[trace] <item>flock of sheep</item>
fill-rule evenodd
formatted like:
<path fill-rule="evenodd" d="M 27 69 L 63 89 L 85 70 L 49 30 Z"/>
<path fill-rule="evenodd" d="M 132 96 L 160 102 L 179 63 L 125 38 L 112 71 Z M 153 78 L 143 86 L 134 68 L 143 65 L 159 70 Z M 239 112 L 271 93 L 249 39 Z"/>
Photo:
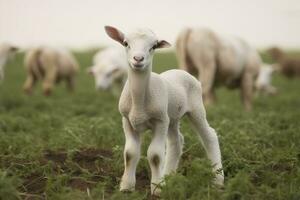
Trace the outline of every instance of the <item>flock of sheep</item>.
<path fill-rule="evenodd" d="M 300 76 L 300 60 L 287 57 L 279 48 L 270 49 L 270 54 L 277 63 L 276 65 L 263 64 L 257 51 L 246 42 L 239 38 L 224 36 L 207 29 L 199 28 L 188 28 L 181 31 L 176 42 L 176 52 L 181 70 L 170 70 L 159 74 L 152 72 L 152 65 L 154 50 L 171 46 L 167 41 L 159 39 L 150 29 L 139 29 L 128 34 L 124 34 L 116 28 L 106 25 L 105 30 L 109 37 L 121 44 L 123 47 L 110 47 L 100 51 L 94 56 L 93 65 L 87 69 L 88 73 L 94 76 L 96 88 L 106 90 L 116 84 L 123 89 L 120 97 L 119 106 L 126 140 L 124 152 L 124 173 L 122 177 L 120 191 L 134 191 L 136 180 L 136 168 L 140 158 L 141 148 L 140 133 L 148 129 L 153 130 L 153 136 L 147 152 L 147 156 L 151 170 L 151 194 L 159 195 L 164 176 L 176 171 L 182 152 L 184 140 L 179 128 L 181 119 L 185 114 L 191 120 L 213 166 L 213 170 L 216 174 L 215 183 L 222 186 L 224 181 L 224 174 L 222 169 L 221 154 L 217 134 L 207 121 L 204 104 L 209 104 L 215 101 L 215 88 L 222 85 L 232 88 L 240 88 L 242 100 L 246 110 L 251 110 L 253 96 L 256 90 L 269 94 L 276 94 L 276 89 L 271 84 L 272 71 L 279 71 L 289 77 Z M 37 80 L 42 80 L 43 93 L 49 96 L 55 84 L 64 80 L 71 91 L 74 87 L 74 79 L 79 67 L 74 57 L 67 50 L 45 47 L 30 49 L 25 55 L 24 64 L 27 71 L 27 76 L 24 86 L 24 91 L 30 95 Z M 17 48 L 4 43 L 0 48 L 0 79 L 4 79 L 4 66 L 7 60 L 16 52 Z"/>

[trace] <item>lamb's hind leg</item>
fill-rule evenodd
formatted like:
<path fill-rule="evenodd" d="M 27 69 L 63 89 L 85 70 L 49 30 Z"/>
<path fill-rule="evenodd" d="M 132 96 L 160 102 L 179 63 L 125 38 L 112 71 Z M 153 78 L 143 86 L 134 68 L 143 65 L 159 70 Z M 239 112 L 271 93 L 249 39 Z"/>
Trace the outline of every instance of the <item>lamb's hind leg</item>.
<path fill-rule="evenodd" d="M 223 185 L 224 181 L 224 176 L 222 168 L 221 158 L 221 154 L 217 135 L 215 131 L 208 123 L 206 117 L 206 113 L 203 105 L 202 103 L 200 107 L 198 103 L 198 105 L 193 107 L 195 108 L 189 113 L 189 117 L 194 126 L 195 126 L 196 130 L 200 137 L 202 143 L 206 151 L 207 155 L 209 159 L 213 165 L 213 171 L 216 172 L 220 170 L 222 170 L 216 174 L 216 178 L 215 183 L 219 185 Z"/>
<path fill-rule="evenodd" d="M 175 121 L 177 122 L 171 122 L 169 126 L 168 134 L 167 139 L 166 160 L 163 172 L 164 175 L 167 175 L 173 172 L 175 172 L 178 166 L 181 154 L 182 154 L 182 149 L 184 141 L 184 139 L 179 129 L 179 121 Z"/>
<path fill-rule="evenodd" d="M 129 122 L 126 118 L 122 119 L 123 124 L 123 128 L 125 133 L 126 143 L 125 142 L 124 157 L 124 163 L 125 167 L 120 186 L 120 190 L 123 191 L 131 191 L 135 189 L 136 177 L 136 169 L 138 162 L 140 158 L 140 138 L 139 133 L 133 130 Z"/>

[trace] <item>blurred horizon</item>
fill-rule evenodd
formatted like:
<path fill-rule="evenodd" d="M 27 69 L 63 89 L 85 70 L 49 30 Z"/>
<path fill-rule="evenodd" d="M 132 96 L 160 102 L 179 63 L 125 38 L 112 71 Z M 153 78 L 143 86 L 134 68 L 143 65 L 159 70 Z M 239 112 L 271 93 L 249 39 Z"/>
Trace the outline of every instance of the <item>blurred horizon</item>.
<path fill-rule="evenodd" d="M 207 27 L 219 33 L 238 36 L 244 39 L 257 48 L 265 48 L 276 45 L 285 48 L 293 49 L 300 48 L 300 1 L 296 0 L 254 0 L 250 1 L 244 0 L 225 0 L 221 1 L 215 0 L 208 1 L 198 0 L 175 1 L 169 0 L 161 1 L 155 0 L 149 1 L 139 0 L 123 1 L 113 0 L 109 1 L 95 0 L 78 1 L 66 0 L 28 0 L 24 1 L 18 0 L 0 0 L 0 42 L 8 42 L 23 47 L 27 47 L 40 45 L 63 46 L 71 48 L 82 49 L 97 47 L 115 43 L 108 38 L 105 33 L 103 27 L 105 25 L 112 25 L 118 27 L 125 33 L 137 27 L 147 27 L 153 30 L 157 34 L 159 38 L 165 39 L 173 44 L 180 30 L 185 27 L 190 26 L 194 27 L 201 26 Z"/>

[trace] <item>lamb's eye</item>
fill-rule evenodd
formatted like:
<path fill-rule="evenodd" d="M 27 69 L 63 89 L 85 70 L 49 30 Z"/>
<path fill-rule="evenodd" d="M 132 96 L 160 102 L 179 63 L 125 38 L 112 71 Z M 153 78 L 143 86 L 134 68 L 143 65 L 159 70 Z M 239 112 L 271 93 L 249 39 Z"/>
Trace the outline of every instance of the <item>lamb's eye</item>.
<path fill-rule="evenodd" d="M 126 47 L 128 47 L 128 43 L 125 41 L 124 40 L 123 45 Z"/>
<path fill-rule="evenodd" d="M 156 44 L 152 46 L 149 51 L 152 51 L 156 49 L 157 48 L 157 44 Z"/>

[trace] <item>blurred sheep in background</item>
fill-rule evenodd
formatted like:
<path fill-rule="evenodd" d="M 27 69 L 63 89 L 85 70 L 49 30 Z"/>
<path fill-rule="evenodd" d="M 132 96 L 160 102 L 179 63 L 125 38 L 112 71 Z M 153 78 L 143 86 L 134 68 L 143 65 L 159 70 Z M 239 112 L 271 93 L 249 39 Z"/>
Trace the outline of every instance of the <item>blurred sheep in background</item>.
<path fill-rule="evenodd" d="M 126 54 L 123 48 L 117 47 L 108 47 L 103 50 L 101 50 L 97 53 L 95 55 L 93 59 L 93 66 L 88 68 L 88 73 L 94 76 L 95 82 L 95 86 L 97 90 L 107 90 L 112 89 L 115 85 L 119 90 L 123 88 L 127 78 L 127 71 L 128 63 L 126 58 Z"/>
<path fill-rule="evenodd" d="M 25 56 L 24 64 L 27 71 L 27 78 L 24 84 L 24 90 L 27 94 L 31 94 L 34 86 L 38 79 L 43 81 L 43 86 L 42 84 L 44 95 L 50 95 L 55 84 L 63 80 L 66 81 L 68 89 L 71 91 L 74 89 L 75 76 L 79 68 L 79 66 L 76 60 L 72 54 L 68 50 L 64 49 L 59 49 L 47 47 L 41 47 L 37 48 L 33 48 L 28 51 Z"/>
<path fill-rule="evenodd" d="M 180 32 L 176 44 L 177 55 L 179 62 L 179 67 L 191 73 L 196 75 L 202 84 L 204 102 L 207 104 L 213 103 L 216 99 L 214 91 L 215 87 L 222 84 L 230 88 L 240 88 L 243 103 L 246 110 L 251 110 L 253 93 L 256 77 L 258 76 L 261 63 L 261 59 L 257 51 L 246 42 L 239 38 L 223 36 L 216 33 L 208 29 L 202 28 L 187 28 Z"/>

